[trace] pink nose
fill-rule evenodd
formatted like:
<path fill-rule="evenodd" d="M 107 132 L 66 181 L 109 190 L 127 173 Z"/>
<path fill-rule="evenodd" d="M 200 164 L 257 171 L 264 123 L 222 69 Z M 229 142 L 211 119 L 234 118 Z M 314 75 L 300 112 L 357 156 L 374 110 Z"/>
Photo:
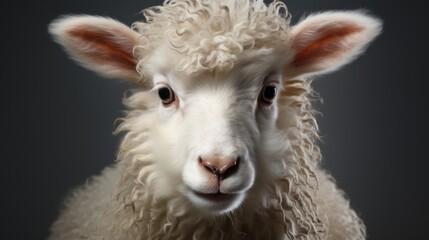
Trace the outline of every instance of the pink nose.
<path fill-rule="evenodd" d="M 213 174 L 220 180 L 224 179 L 231 175 L 232 175 L 238 170 L 240 159 L 239 157 L 235 158 L 228 158 L 222 159 L 215 157 L 199 158 L 199 159 L 201 165 L 211 174 Z"/>

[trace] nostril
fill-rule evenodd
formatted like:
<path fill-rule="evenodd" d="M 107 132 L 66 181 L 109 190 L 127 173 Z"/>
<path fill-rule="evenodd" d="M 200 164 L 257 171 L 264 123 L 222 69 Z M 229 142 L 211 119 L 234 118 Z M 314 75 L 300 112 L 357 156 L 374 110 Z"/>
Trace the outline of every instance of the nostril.
<path fill-rule="evenodd" d="M 240 157 L 237 157 L 237 158 L 234 163 L 235 164 L 233 164 L 226 169 L 223 173 L 222 179 L 224 179 L 236 173 L 238 170 L 240 163 L 241 160 Z"/>
<path fill-rule="evenodd" d="M 221 171 L 210 163 L 211 162 L 205 161 L 200 157 L 199 160 L 200 164 L 202 164 L 205 168 L 207 170 L 212 173 L 216 174 L 217 176 L 220 172 Z"/>
<path fill-rule="evenodd" d="M 204 159 L 200 157 L 199 159 L 199 163 L 209 172 L 215 175 L 220 181 L 220 179 L 224 179 L 233 174 L 236 173 L 240 164 L 240 157 L 227 159 L 211 158 L 204 158 Z"/>

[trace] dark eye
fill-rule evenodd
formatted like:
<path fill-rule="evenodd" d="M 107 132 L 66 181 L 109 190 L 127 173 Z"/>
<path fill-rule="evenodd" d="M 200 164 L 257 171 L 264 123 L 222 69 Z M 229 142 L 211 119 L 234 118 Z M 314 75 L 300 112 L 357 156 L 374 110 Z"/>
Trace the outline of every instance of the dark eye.
<path fill-rule="evenodd" d="M 171 88 L 168 86 L 164 86 L 158 89 L 158 94 L 161 100 L 164 105 L 168 105 L 174 102 L 175 100 L 175 95 Z"/>
<path fill-rule="evenodd" d="M 271 104 L 273 101 L 277 93 L 277 87 L 273 84 L 272 83 L 264 86 L 261 93 L 261 100 L 266 103 L 269 104 Z"/>

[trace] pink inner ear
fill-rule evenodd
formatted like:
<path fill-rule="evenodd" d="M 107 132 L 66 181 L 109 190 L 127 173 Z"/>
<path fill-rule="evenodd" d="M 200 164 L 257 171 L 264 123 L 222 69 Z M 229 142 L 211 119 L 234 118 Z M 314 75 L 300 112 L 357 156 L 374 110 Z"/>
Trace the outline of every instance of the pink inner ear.
<path fill-rule="evenodd" d="M 355 33 L 361 32 L 362 28 L 358 26 L 343 26 L 339 28 L 333 28 L 330 26 L 318 30 L 315 34 L 321 36 L 308 44 L 304 46 L 297 46 L 294 48 L 298 49 L 297 53 L 293 62 L 293 65 L 297 67 L 302 66 L 306 66 L 314 64 L 317 61 L 322 58 L 326 59 L 333 58 L 343 53 L 353 46 L 349 45 L 342 44 L 343 40 Z M 297 45 L 299 45 L 300 40 L 297 38 Z"/>
<path fill-rule="evenodd" d="M 115 36 L 108 32 L 104 31 L 96 31 L 90 28 L 91 27 L 81 26 L 80 28 L 71 30 L 68 32 L 72 37 L 77 38 L 81 41 L 88 44 L 92 48 L 87 51 L 83 52 L 84 55 L 92 60 L 100 63 L 104 63 L 110 65 L 116 65 L 119 67 L 135 71 L 136 62 L 132 54 L 132 44 L 125 47 L 129 47 L 129 49 L 125 49 L 116 42 L 114 40 Z"/>

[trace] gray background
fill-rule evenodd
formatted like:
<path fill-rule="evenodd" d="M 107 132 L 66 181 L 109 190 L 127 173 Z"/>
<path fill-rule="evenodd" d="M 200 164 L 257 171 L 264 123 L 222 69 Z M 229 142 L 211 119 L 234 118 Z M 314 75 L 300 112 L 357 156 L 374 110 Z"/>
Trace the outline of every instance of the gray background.
<path fill-rule="evenodd" d="M 50 223 L 57 217 L 60 202 L 71 188 L 83 183 L 88 176 L 99 173 L 103 167 L 113 162 L 119 138 L 111 135 L 114 120 L 121 116 L 123 91 L 133 86 L 118 80 L 105 80 L 78 66 L 68 59 L 60 47 L 53 43 L 47 33 L 47 24 L 61 14 L 81 13 L 111 16 L 129 25 L 133 22 L 142 19 L 138 11 L 161 1 L 64 0 L 47 2 L 31 1 L 15 1 L 2 8 L 1 45 L 2 49 L 1 92 L 2 113 L 1 122 L 1 204 L 2 230 L 0 235 L 2 239 L 43 239 L 47 237 Z M 286 2 L 295 20 L 311 12 L 332 9 L 367 9 L 384 20 L 384 32 L 358 60 L 337 72 L 318 79 L 314 82 L 314 87 L 322 96 L 324 103 L 316 107 L 324 114 L 318 118 L 324 142 L 321 146 L 324 157 L 324 164 L 335 177 L 339 185 L 350 197 L 352 205 L 364 220 L 368 229 L 369 239 L 422 239 L 427 219 L 428 204 L 424 205 L 423 195 L 427 182 L 423 175 L 428 166 L 426 152 L 428 142 L 423 113 L 427 108 L 426 46 L 427 10 L 415 1 L 369 0 L 291 0 Z"/>

